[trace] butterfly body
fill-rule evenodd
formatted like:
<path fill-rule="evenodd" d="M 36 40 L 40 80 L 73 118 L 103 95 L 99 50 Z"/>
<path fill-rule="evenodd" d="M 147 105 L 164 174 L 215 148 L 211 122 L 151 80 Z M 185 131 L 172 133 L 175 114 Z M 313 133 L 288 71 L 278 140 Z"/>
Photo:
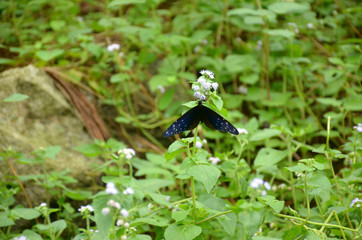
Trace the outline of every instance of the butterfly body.
<path fill-rule="evenodd" d="M 235 135 L 239 134 L 236 128 L 229 122 L 224 118 L 214 111 L 207 107 L 202 104 L 202 101 L 198 101 L 198 105 L 188 111 L 173 123 L 165 132 L 164 137 L 168 137 L 182 132 L 188 130 L 192 130 L 201 122 L 205 123 L 206 126 L 212 129 L 216 129 L 222 132 L 229 132 Z"/>

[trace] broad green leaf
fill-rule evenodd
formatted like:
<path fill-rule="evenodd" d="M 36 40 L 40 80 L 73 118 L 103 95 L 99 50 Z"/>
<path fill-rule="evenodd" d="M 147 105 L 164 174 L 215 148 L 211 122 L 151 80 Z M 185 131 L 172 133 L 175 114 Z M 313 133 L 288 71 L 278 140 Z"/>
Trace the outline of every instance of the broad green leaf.
<path fill-rule="evenodd" d="M 191 210 L 190 208 L 188 211 L 186 211 L 183 209 L 179 209 L 178 211 L 174 212 L 172 212 L 172 219 L 173 219 L 177 222 L 184 220 L 188 215 Z"/>
<path fill-rule="evenodd" d="M 299 3 L 289 2 L 277 2 L 269 5 L 268 9 L 278 14 L 295 13 L 301 13 L 306 11 L 309 10 L 309 6 L 300 4 Z"/>
<path fill-rule="evenodd" d="M 169 146 L 168 151 L 168 153 L 171 153 L 182 148 L 187 147 L 187 143 L 185 143 L 185 142 L 181 140 L 178 140 L 174 142 Z"/>
<path fill-rule="evenodd" d="M 15 223 L 9 216 L 8 217 L 6 212 L 0 212 L 0 227 L 6 227 L 10 226 L 15 225 Z"/>
<path fill-rule="evenodd" d="M 344 66 L 344 62 L 339 58 L 335 57 L 331 57 L 327 59 L 329 60 L 328 61 L 333 64 L 336 65 Z"/>
<path fill-rule="evenodd" d="M 146 0 L 113 0 L 115 1 L 111 1 L 108 5 L 108 9 L 109 8 L 121 7 L 122 5 L 137 4 L 141 4 L 146 2 Z"/>
<path fill-rule="evenodd" d="M 127 240 L 152 240 L 152 238 L 150 236 L 141 234 L 138 234 L 134 236 L 127 237 Z"/>
<path fill-rule="evenodd" d="M 58 57 L 64 53 L 64 50 L 60 49 L 55 49 L 53 50 L 41 50 L 36 52 L 36 55 L 39 59 L 47 62 L 52 60 Z"/>
<path fill-rule="evenodd" d="M 141 189 L 144 189 L 145 192 L 155 192 L 161 188 L 164 187 L 170 186 L 174 184 L 174 182 L 169 180 L 159 179 L 144 179 L 136 181 L 136 185 Z"/>
<path fill-rule="evenodd" d="M 221 111 L 223 104 L 223 99 L 222 101 L 221 97 L 217 96 L 216 94 L 212 94 L 210 98 L 211 98 L 212 101 L 219 111 L 220 109 Z"/>
<path fill-rule="evenodd" d="M 102 214 L 102 210 L 106 205 L 107 207 L 107 203 L 109 200 L 109 196 L 105 195 L 99 195 L 93 199 L 92 205 L 94 209 L 94 220 L 96 224 L 99 231 L 96 239 L 108 239 L 109 234 L 111 229 L 113 225 L 113 221 L 111 213 L 106 215 Z"/>
<path fill-rule="evenodd" d="M 334 98 L 317 98 L 317 101 L 325 105 L 329 105 L 333 106 L 338 107 L 342 105 L 342 101 L 338 100 Z"/>
<path fill-rule="evenodd" d="M 162 110 L 166 109 L 169 106 L 173 99 L 175 91 L 175 88 L 170 88 L 172 89 L 167 90 L 162 96 L 160 99 L 160 100 L 158 104 L 159 109 Z"/>
<path fill-rule="evenodd" d="M 264 169 L 268 168 L 270 166 L 274 165 L 286 157 L 287 153 L 286 151 L 274 150 L 276 149 L 268 148 L 262 148 L 258 153 L 255 159 L 254 163 L 255 167 L 261 167 Z"/>
<path fill-rule="evenodd" d="M 79 146 L 74 148 L 74 150 L 78 151 L 85 155 L 89 157 L 93 157 L 98 156 L 102 154 L 102 150 L 98 145 L 94 144 L 84 144 L 86 145 Z"/>
<path fill-rule="evenodd" d="M 187 173 L 195 178 L 196 180 L 201 182 L 204 186 L 207 192 L 210 192 L 211 190 L 215 185 L 220 175 L 220 171 L 217 167 L 210 165 L 194 165 L 189 168 Z"/>
<path fill-rule="evenodd" d="M 274 196 L 272 196 L 266 195 L 268 196 L 264 196 L 260 197 L 260 199 L 264 200 L 265 204 L 269 205 L 276 213 L 281 213 L 279 212 L 283 209 L 284 205 L 284 202 L 286 201 L 282 201 L 276 200 Z"/>
<path fill-rule="evenodd" d="M 217 218 L 218 221 L 223 228 L 230 236 L 234 236 L 235 232 L 236 225 L 237 221 L 237 217 L 235 213 L 227 213 L 229 214 L 222 215 L 222 216 Z"/>
<path fill-rule="evenodd" d="M 180 149 L 175 151 L 174 151 L 170 153 L 168 152 L 165 153 L 165 158 L 168 162 L 169 161 L 175 157 L 179 155 L 184 151 L 187 149 Z"/>
<path fill-rule="evenodd" d="M 164 235 L 166 240 L 191 240 L 195 238 L 202 232 L 202 228 L 198 226 L 192 225 L 179 225 L 175 223 L 171 225 L 165 230 L 165 231 Z"/>
<path fill-rule="evenodd" d="M 124 81 L 130 78 L 131 77 L 127 74 L 123 73 L 119 73 L 114 75 L 110 78 L 110 82 L 113 83 L 119 83 Z"/>
<path fill-rule="evenodd" d="M 160 205 L 163 205 L 168 207 L 172 207 L 173 205 L 169 202 L 166 200 L 168 196 L 162 195 L 163 194 L 153 193 L 149 193 L 149 194 L 153 201 L 154 201 Z"/>
<path fill-rule="evenodd" d="M 259 25 L 263 25 L 264 23 L 264 21 L 262 17 L 258 16 L 248 16 L 244 17 L 244 20 L 245 24 L 254 25 L 254 24 Z"/>
<path fill-rule="evenodd" d="M 282 132 L 276 129 L 272 129 L 268 128 L 267 129 L 259 130 L 256 132 L 250 137 L 250 141 L 259 141 L 271 138 L 275 136 L 280 136 Z"/>
<path fill-rule="evenodd" d="M 78 200 L 80 201 L 88 199 L 90 199 L 92 195 L 92 193 L 91 191 L 81 190 L 72 190 L 68 189 L 65 191 L 65 195 L 70 198 L 74 200 Z"/>
<path fill-rule="evenodd" d="M 299 163 L 297 165 L 290 167 L 284 167 L 287 169 L 292 172 L 310 172 L 314 170 L 314 168 L 306 166 L 305 164 Z"/>
<path fill-rule="evenodd" d="M 168 87 L 174 85 L 178 83 L 176 76 L 172 75 L 166 75 L 160 74 L 152 77 L 148 83 L 151 90 L 153 93 L 159 86 Z"/>
<path fill-rule="evenodd" d="M 26 240 L 43 240 L 43 238 L 37 233 L 31 230 L 27 229 L 23 231 L 22 234 L 24 236 L 28 239 Z"/>
<path fill-rule="evenodd" d="M 289 30 L 283 29 L 267 29 L 263 30 L 263 32 L 271 36 L 275 36 L 284 37 L 290 39 L 294 37 L 295 35 L 295 33 Z"/>
<path fill-rule="evenodd" d="M 27 97 L 29 96 L 22 94 L 16 93 L 12 95 L 11 96 L 6 98 L 3 100 L 1 101 L 6 102 L 16 102 L 24 100 L 30 97 Z"/>
<path fill-rule="evenodd" d="M 62 29 L 66 24 L 66 21 L 62 20 L 52 20 L 51 22 L 50 20 L 50 25 L 53 30 L 58 31 Z"/>
<path fill-rule="evenodd" d="M 345 99 L 344 102 L 343 107 L 349 111 L 362 111 L 362 97 L 360 96 L 355 96 Z"/>
<path fill-rule="evenodd" d="M 40 216 L 40 212 L 34 209 L 26 208 L 15 208 L 11 210 L 11 215 L 12 215 L 17 219 L 18 219 L 22 218 L 28 220 L 34 219 Z"/>
<path fill-rule="evenodd" d="M 61 232 L 62 231 L 67 227 L 67 225 L 65 221 L 66 220 L 60 219 L 62 220 L 57 220 L 53 222 L 50 224 L 53 231 L 57 232 Z"/>
<path fill-rule="evenodd" d="M 141 218 L 137 218 L 133 221 L 132 221 L 131 225 L 133 226 L 140 225 L 137 223 L 144 223 L 155 226 L 161 227 L 165 227 L 169 225 L 169 221 L 165 218 L 156 215 L 152 215 L 147 217 Z"/>

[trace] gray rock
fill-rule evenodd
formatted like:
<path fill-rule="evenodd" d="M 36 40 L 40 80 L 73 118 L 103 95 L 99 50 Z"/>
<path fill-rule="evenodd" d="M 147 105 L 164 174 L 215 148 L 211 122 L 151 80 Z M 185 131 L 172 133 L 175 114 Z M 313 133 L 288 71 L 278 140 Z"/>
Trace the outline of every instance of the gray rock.
<path fill-rule="evenodd" d="M 73 149 L 74 147 L 93 142 L 92 138 L 85 132 L 83 124 L 72 107 L 67 101 L 60 91 L 55 88 L 52 80 L 47 74 L 31 65 L 23 68 L 11 69 L 0 73 L 0 101 L 16 93 L 27 94 L 29 98 L 19 102 L 0 102 L 0 152 L 9 147 L 15 150 L 22 152 L 29 156 L 32 151 L 42 148 L 55 145 L 63 147 L 56 160 L 48 159 L 46 161 L 47 171 L 62 171 L 67 169 L 71 170 L 69 175 L 79 180 L 79 185 L 85 185 L 90 183 L 94 177 L 89 174 L 93 166 L 101 164 L 99 160 L 95 159 L 90 159 L 79 153 Z M 15 159 L 10 159 L 18 174 L 21 175 L 41 173 L 41 168 L 38 164 L 34 165 L 26 165 L 17 163 Z M 13 175 L 9 168 L 4 161 L 0 161 L 0 178 L 3 179 L 4 175 Z M 27 188 L 27 193 L 33 196 L 32 202 L 36 204 L 44 200 L 44 195 L 39 195 L 39 192 L 33 192 Z M 31 185 L 28 181 L 24 184 Z"/>

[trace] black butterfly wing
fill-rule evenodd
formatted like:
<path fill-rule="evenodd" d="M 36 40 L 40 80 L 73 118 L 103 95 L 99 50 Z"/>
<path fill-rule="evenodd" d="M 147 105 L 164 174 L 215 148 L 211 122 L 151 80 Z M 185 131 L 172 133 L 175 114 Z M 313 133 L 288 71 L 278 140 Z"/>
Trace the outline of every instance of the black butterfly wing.
<path fill-rule="evenodd" d="M 166 131 L 164 135 L 164 137 L 169 137 L 176 134 L 183 132 L 187 130 L 190 130 L 196 127 L 200 121 L 201 120 L 201 116 L 200 105 L 198 105 L 188 111 L 173 123 Z"/>
<path fill-rule="evenodd" d="M 201 113 L 202 111 L 202 120 L 205 124 L 208 127 L 212 129 L 216 129 L 222 132 L 228 132 L 232 134 L 237 135 L 239 134 L 238 130 L 229 122 L 227 120 L 211 109 L 205 106 L 202 106 Z"/>

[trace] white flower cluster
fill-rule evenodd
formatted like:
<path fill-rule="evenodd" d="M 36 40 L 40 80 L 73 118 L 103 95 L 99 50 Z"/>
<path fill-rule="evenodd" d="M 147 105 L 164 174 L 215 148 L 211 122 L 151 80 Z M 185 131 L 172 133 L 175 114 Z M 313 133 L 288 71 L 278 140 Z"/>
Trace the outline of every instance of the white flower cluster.
<path fill-rule="evenodd" d="M 83 206 L 82 206 L 77 210 L 81 213 L 84 213 L 86 211 L 93 212 L 94 210 L 92 206 L 88 204 L 89 205 Z"/>
<path fill-rule="evenodd" d="M 358 131 L 358 132 L 362 132 L 362 123 L 358 123 L 357 126 L 352 127 Z"/>
<path fill-rule="evenodd" d="M 299 34 L 299 30 L 297 25 L 295 24 L 297 23 L 292 22 L 288 22 L 288 26 L 292 28 L 293 28 L 295 33 Z"/>
<path fill-rule="evenodd" d="M 129 187 L 127 187 L 123 192 L 124 195 L 133 195 L 134 193 L 134 192 L 133 188 Z"/>
<path fill-rule="evenodd" d="M 119 155 L 123 155 L 127 158 L 125 159 L 130 159 L 134 157 L 136 154 L 135 150 L 131 148 L 122 148 L 124 149 L 120 149 L 118 152 Z"/>
<path fill-rule="evenodd" d="M 118 44 L 114 43 L 112 44 L 111 44 L 107 46 L 107 50 L 110 52 L 115 51 L 120 49 L 120 45 Z"/>
<path fill-rule="evenodd" d="M 354 206 L 359 207 L 362 205 L 359 203 L 362 203 L 362 200 L 358 199 L 360 198 L 357 198 L 353 199 L 349 207 L 353 207 Z"/>
<path fill-rule="evenodd" d="M 215 78 L 214 75 L 214 73 L 208 70 L 203 70 L 201 71 L 200 72 L 201 76 L 198 78 L 197 82 L 193 83 L 192 88 L 195 93 L 194 94 L 195 97 L 200 100 L 206 100 L 206 96 L 210 95 L 210 93 L 212 90 L 216 91 L 218 87 L 218 83 L 216 82 L 210 81 Z"/>
<path fill-rule="evenodd" d="M 221 161 L 218 157 L 209 157 L 208 159 L 212 164 L 217 165 L 217 163 Z"/>
<path fill-rule="evenodd" d="M 250 184 L 251 187 L 255 189 L 259 188 L 260 186 L 264 186 L 267 191 L 271 190 L 271 186 L 270 186 L 269 182 L 262 180 L 264 179 L 258 178 L 254 178 Z M 261 193 L 262 196 L 265 196 L 267 194 L 265 190 L 264 189 Z"/>
<path fill-rule="evenodd" d="M 117 188 L 116 188 L 114 183 L 112 182 L 108 182 L 110 183 L 107 183 L 105 192 L 110 195 L 114 195 L 118 194 L 118 192 Z"/>

